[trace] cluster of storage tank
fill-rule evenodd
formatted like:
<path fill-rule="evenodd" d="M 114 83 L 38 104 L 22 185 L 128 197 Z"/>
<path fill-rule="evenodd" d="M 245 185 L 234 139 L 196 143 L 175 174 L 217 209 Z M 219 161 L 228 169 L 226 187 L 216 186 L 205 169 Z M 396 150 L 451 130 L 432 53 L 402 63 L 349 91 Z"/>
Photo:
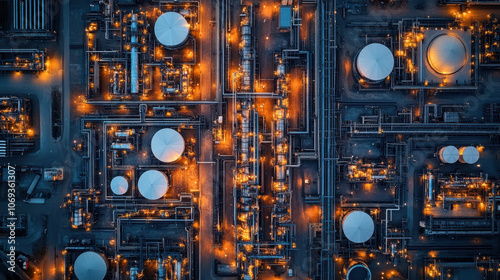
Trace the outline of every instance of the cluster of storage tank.
<path fill-rule="evenodd" d="M 449 146 L 441 147 L 437 155 L 442 163 L 451 164 L 458 162 L 466 164 L 475 164 L 479 159 L 480 155 L 479 151 L 476 147 L 472 146 L 466 146 L 458 148 L 458 149 L 454 146 Z"/>
<path fill-rule="evenodd" d="M 156 159 L 165 163 L 169 163 L 177 161 L 183 154 L 185 147 L 185 142 L 183 136 L 178 132 L 169 128 L 165 128 L 156 132 L 153 137 L 151 143 L 151 150 Z M 165 195 L 169 188 L 168 178 L 163 172 L 156 170 L 148 170 L 139 176 L 138 185 L 139 193 L 145 198 L 149 200 L 155 200 L 159 199 Z M 129 179 L 125 176 L 115 176 L 110 183 L 111 190 L 115 196 L 120 196 L 126 194 L 129 189 Z M 129 136 L 133 135 L 134 130 L 121 130 L 115 132 L 115 136 L 124 139 L 128 139 Z M 117 149 L 117 145 L 122 144 L 133 145 L 129 142 L 121 143 L 113 143 L 112 148 Z"/>

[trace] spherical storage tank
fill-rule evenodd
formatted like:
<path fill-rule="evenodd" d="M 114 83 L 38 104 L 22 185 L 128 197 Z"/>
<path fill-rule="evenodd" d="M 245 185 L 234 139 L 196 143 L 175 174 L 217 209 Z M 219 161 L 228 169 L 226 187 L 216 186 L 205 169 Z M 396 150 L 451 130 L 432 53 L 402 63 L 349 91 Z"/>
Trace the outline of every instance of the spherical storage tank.
<path fill-rule="evenodd" d="M 186 20 L 181 14 L 174 12 L 167 12 L 163 14 L 156 20 L 154 28 L 155 35 L 158 41 L 162 44 L 166 46 L 171 48 L 176 47 L 184 43 L 187 39 L 189 32 L 189 25 Z"/>
<path fill-rule="evenodd" d="M 454 146 L 444 146 L 446 147 L 442 147 L 439 151 L 439 158 L 443 163 L 447 163 L 451 164 L 456 162 L 459 158 L 459 150 Z"/>
<path fill-rule="evenodd" d="M 467 146 L 469 147 L 463 147 L 459 148 L 459 161 L 462 163 L 473 164 L 477 162 L 479 158 L 479 152 L 476 147 L 471 146 Z"/>
<path fill-rule="evenodd" d="M 115 195 L 122 195 L 126 193 L 128 189 L 128 182 L 126 178 L 122 176 L 116 176 L 111 180 L 110 187 L 112 191 Z"/>
<path fill-rule="evenodd" d="M 462 69 L 466 62 L 466 49 L 464 44 L 461 39 L 452 35 L 443 34 L 434 38 L 429 45 L 427 51 L 427 60 L 432 69 L 439 74 L 446 75 L 450 75 L 455 73 Z"/>
<path fill-rule="evenodd" d="M 394 65 L 394 57 L 390 49 L 384 45 L 379 43 L 373 43 L 364 47 L 359 53 L 356 59 L 356 68 L 360 75 L 365 78 L 372 81 L 380 81 L 384 79 L 389 76 L 393 69 Z"/>
<path fill-rule="evenodd" d="M 343 221 L 342 228 L 344 233 L 348 240 L 354 243 L 363 243 L 370 239 L 373 234 L 374 230 L 374 223 L 372 218 L 366 213 L 362 211 L 352 211 L 346 215 Z"/>
<path fill-rule="evenodd" d="M 151 147 L 153 155 L 159 160 L 163 162 L 172 162 L 177 160 L 181 156 L 184 151 L 185 145 L 184 139 L 181 134 L 174 130 L 169 128 L 165 128 L 160 130 L 156 132 L 152 139 L 151 143 Z"/>
<path fill-rule="evenodd" d="M 139 191 L 142 196 L 149 200 L 156 200 L 164 196 L 167 191 L 169 186 L 168 183 L 168 179 L 165 174 L 159 171 L 155 170 L 149 170 L 142 174 L 139 179 L 138 184 Z"/>
<path fill-rule="evenodd" d="M 101 280 L 105 277 L 107 270 L 107 266 L 105 261 L 101 255 L 95 252 L 88 251 L 79 255 L 74 264 L 74 272 L 78 280 Z"/>

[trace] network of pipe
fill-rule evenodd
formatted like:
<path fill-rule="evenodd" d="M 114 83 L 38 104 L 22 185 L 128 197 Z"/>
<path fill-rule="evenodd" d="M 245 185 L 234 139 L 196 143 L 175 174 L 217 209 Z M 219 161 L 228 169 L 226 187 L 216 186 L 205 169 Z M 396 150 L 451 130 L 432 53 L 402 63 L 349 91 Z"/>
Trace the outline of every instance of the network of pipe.
<path fill-rule="evenodd" d="M 87 99 L 115 100 L 122 99 L 139 99 L 143 100 L 154 99 L 162 100 L 168 98 L 194 99 L 197 89 L 195 74 L 195 68 L 200 66 L 197 63 L 197 30 L 199 6 L 195 4 L 170 5 L 160 4 L 156 7 L 133 11 L 114 10 L 112 1 L 102 1 L 105 7 L 102 13 L 87 16 L 88 25 L 86 29 L 87 65 Z M 169 12 L 183 13 L 182 17 L 186 19 L 190 30 L 188 36 L 181 44 L 169 47 L 162 44 L 155 37 L 154 30 L 158 17 Z"/>
<path fill-rule="evenodd" d="M 272 184 L 272 210 L 269 218 L 262 214 L 262 181 L 261 176 L 263 171 L 260 167 L 263 160 L 260 156 L 262 137 L 259 127 L 259 114 L 255 106 L 256 96 L 254 92 L 255 66 L 255 50 L 253 33 L 253 6 L 244 6 L 241 15 L 241 41 L 240 45 L 241 63 L 238 75 L 241 92 L 234 94 L 234 136 L 236 140 L 236 154 L 234 203 L 235 209 L 236 262 L 239 276 L 244 279 L 256 279 L 260 269 L 265 269 L 274 266 L 280 266 L 285 269 L 290 259 L 289 252 L 293 245 L 293 226 L 291 218 L 291 191 L 289 190 L 287 158 L 289 151 L 287 136 L 287 93 L 288 89 L 286 69 L 281 57 L 275 56 L 277 68 L 275 72 L 276 90 L 274 101 L 272 135 L 272 141 L 274 156 L 271 162 L 274 168 Z M 270 218 L 271 232 L 270 239 L 259 237 L 262 230 L 262 219 Z"/>

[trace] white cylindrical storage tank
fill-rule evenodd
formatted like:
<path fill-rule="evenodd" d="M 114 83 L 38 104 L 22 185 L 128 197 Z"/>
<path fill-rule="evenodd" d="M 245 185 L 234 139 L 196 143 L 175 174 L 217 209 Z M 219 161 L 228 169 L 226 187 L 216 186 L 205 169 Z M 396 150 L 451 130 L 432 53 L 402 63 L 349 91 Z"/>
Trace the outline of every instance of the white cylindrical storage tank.
<path fill-rule="evenodd" d="M 449 75 L 458 72 L 465 64 L 467 59 L 465 46 L 461 39 L 452 35 L 446 34 L 441 34 L 432 40 L 427 49 L 427 60 L 432 69 L 436 72 L 443 75 Z"/>
<path fill-rule="evenodd" d="M 151 143 L 151 147 L 153 155 L 159 160 L 166 163 L 175 161 L 181 156 L 184 151 L 185 145 L 184 139 L 181 134 L 174 130 L 169 128 L 165 128 L 160 130 L 156 132 L 152 139 Z"/>
<path fill-rule="evenodd" d="M 386 46 L 382 44 L 378 43 L 373 43 L 364 47 L 359 53 L 356 59 L 356 63 L 355 65 L 358 72 L 362 77 L 374 82 L 380 81 L 384 79 L 390 75 L 394 67 L 394 57 L 390 49 Z"/>
<path fill-rule="evenodd" d="M 99 254 L 91 251 L 87 251 L 79 255 L 74 264 L 74 272 L 76 276 L 79 280 L 102 280 L 106 275 L 107 270 L 107 266 L 105 261 L 103 257 Z"/>
<path fill-rule="evenodd" d="M 162 172 L 155 170 L 149 170 L 141 175 L 138 181 L 138 187 L 140 194 L 144 197 L 149 200 L 155 200 L 159 199 L 164 196 L 167 191 L 169 186 L 168 183 L 168 179 L 166 175 Z"/>
<path fill-rule="evenodd" d="M 112 191 L 115 195 L 121 195 L 125 194 L 128 190 L 129 185 L 127 180 L 125 177 L 121 176 L 116 176 L 111 180 L 110 187 Z"/>
<path fill-rule="evenodd" d="M 456 162 L 459 158 L 459 150 L 454 146 L 444 146 L 446 147 L 442 147 L 439 151 L 439 158 L 441 162 L 451 164 Z"/>
<path fill-rule="evenodd" d="M 347 239 L 354 243 L 363 243 L 370 239 L 374 232 L 374 223 L 372 218 L 366 213 L 362 211 L 352 211 L 345 216 L 342 224 L 342 228 L 345 235 Z"/>
<path fill-rule="evenodd" d="M 174 12 L 167 12 L 163 14 L 156 20 L 154 28 L 155 36 L 159 42 L 167 47 L 172 48 L 177 47 L 182 44 L 187 40 L 189 33 L 189 25 L 186 20 L 181 14 Z"/>
<path fill-rule="evenodd" d="M 473 164 L 477 162 L 479 158 L 479 152 L 477 148 L 473 146 L 469 146 L 467 147 L 463 147 L 459 148 L 459 161 L 462 163 Z"/>
<path fill-rule="evenodd" d="M 350 265 L 347 270 L 346 276 L 346 280 L 371 280 L 371 272 L 367 265 L 363 262 L 359 261 L 360 262 L 351 262 Z"/>

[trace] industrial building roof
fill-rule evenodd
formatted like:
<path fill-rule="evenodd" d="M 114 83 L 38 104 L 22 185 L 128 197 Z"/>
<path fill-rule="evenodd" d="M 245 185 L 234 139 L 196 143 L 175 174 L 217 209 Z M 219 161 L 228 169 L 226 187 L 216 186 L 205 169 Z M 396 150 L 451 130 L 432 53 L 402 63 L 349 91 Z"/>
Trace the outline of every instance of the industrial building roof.
<path fill-rule="evenodd" d="M 156 21 L 154 29 L 156 38 L 162 44 L 168 47 L 175 47 L 183 43 L 187 39 L 189 32 L 189 25 L 186 20 L 181 14 L 174 12 L 166 12 L 159 17 Z"/>
<path fill-rule="evenodd" d="M 379 43 L 373 43 L 366 46 L 362 49 L 358 55 L 357 59 L 356 64 L 357 69 L 360 75 L 367 79 L 374 81 L 379 81 L 384 79 L 389 76 L 393 69 L 394 65 L 394 58 L 392 53 L 390 49 L 384 45 Z"/>

